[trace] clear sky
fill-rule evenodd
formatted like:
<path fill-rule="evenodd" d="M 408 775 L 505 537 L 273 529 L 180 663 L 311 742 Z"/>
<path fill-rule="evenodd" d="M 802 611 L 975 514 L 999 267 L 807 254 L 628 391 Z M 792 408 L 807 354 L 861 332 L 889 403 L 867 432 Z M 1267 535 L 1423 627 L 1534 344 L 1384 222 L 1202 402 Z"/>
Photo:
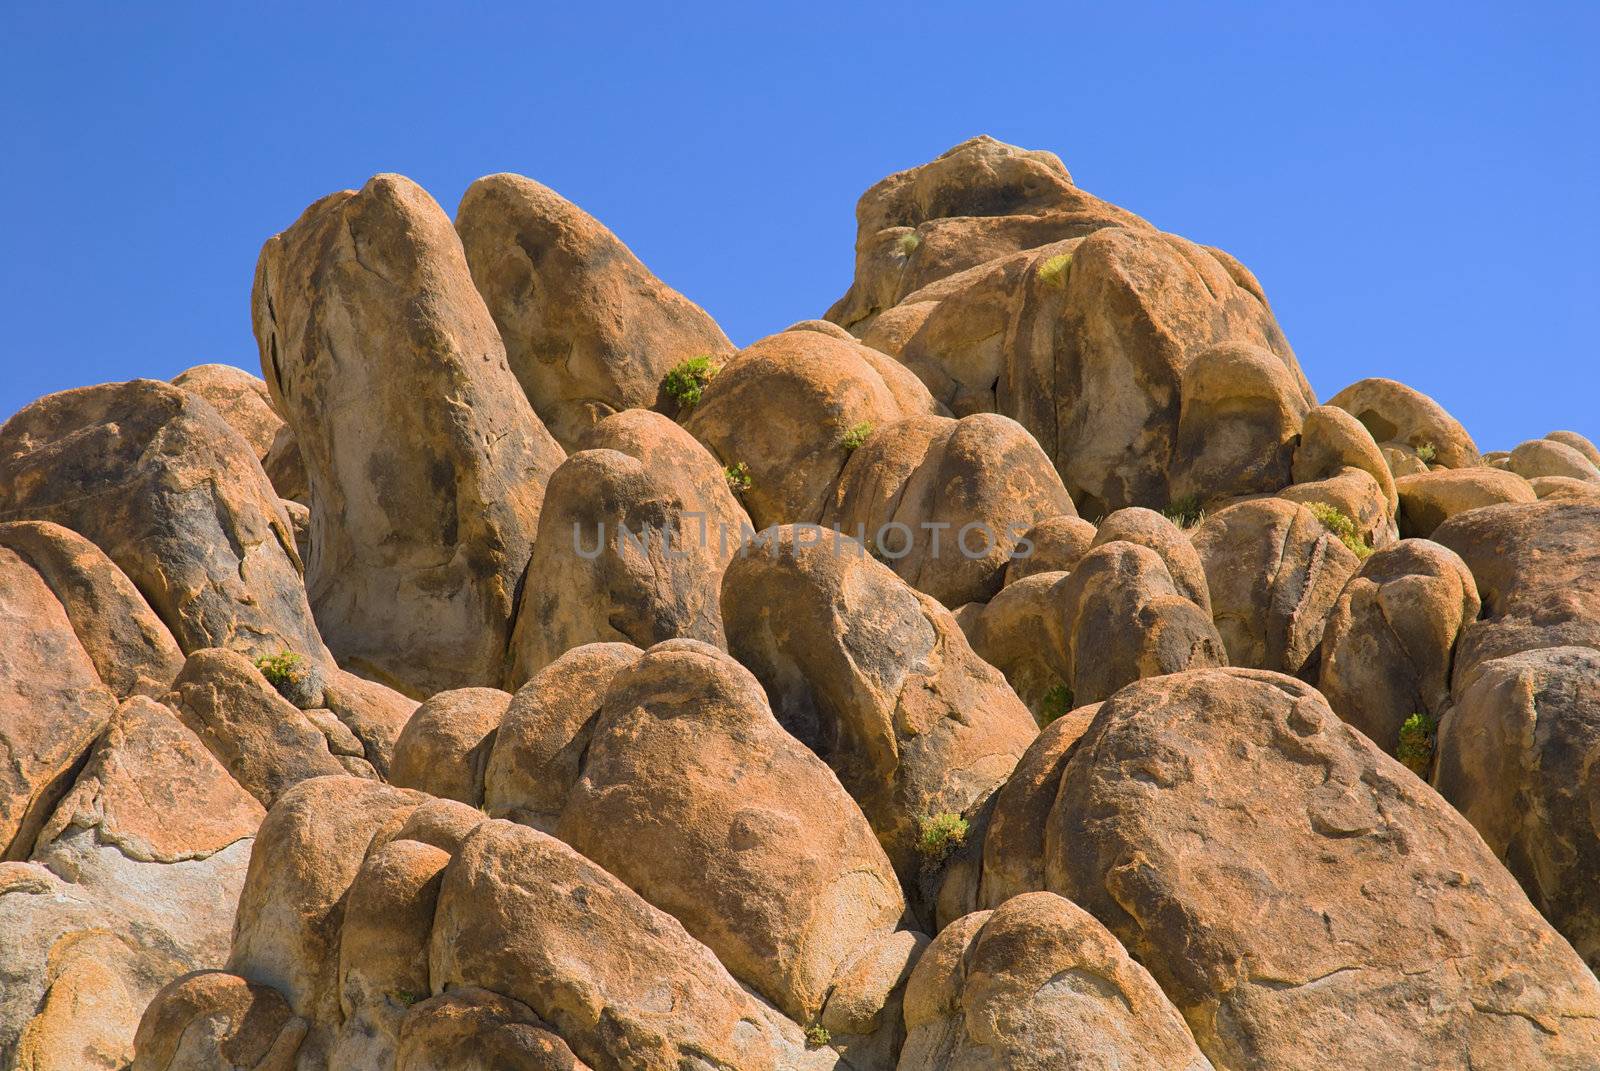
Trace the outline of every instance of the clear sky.
<path fill-rule="evenodd" d="M 1081 186 L 1185 237 L 1231 250 L 1259 276 L 1320 398 L 1369 374 L 1397 377 L 1436 397 L 1490 450 L 1565 426 L 1599 438 L 1596 319 L 1600 309 L 1600 5 L 1263 3 L 775 3 L 275 4 L 49 5 L 3 0 L 0 12 L 0 185 L 0 418 L 47 391 L 224 361 L 259 371 L 249 320 L 249 290 L 259 245 L 319 196 L 391 170 L 416 178 L 452 213 L 466 184 L 487 172 L 518 171 L 554 187 L 608 224 L 663 279 L 709 310 L 740 344 L 824 311 L 851 279 L 854 200 L 872 182 L 978 133 L 1059 153 Z"/>

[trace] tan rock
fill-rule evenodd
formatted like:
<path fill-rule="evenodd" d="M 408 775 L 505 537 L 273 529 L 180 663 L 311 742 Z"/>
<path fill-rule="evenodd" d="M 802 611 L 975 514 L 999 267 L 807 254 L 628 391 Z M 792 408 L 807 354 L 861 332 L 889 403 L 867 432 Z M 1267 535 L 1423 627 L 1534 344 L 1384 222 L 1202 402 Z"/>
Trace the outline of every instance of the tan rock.
<path fill-rule="evenodd" d="M 1203 564 L 1186 531 L 1162 514 L 1142 507 L 1129 507 L 1114 512 L 1101 521 L 1091 542 L 1090 549 L 1117 541 L 1133 543 L 1154 551 L 1161 559 L 1180 594 L 1192 601 L 1209 615 L 1211 607 Z"/>
<path fill-rule="evenodd" d="M 1600 884 L 1600 831 L 1593 802 L 1600 799 L 1600 704 L 1595 701 L 1600 682 L 1600 653 L 1589 647 L 1556 647 L 1516 654 L 1482 663 L 1463 687 L 1439 729 L 1434 785 L 1474 826 L 1519 881 L 1533 903 L 1593 969 L 1600 968 L 1600 909 L 1593 892 Z"/>
<path fill-rule="evenodd" d="M 1312 401 L 1290 367 L 1272 350 L 1248 343 L 1228 342 L 1198 350 L 1182 368 L 1178 386 L 1180 405 L 1172 462 L 1169 468 L 1170 496 L 1174 501 L 1188 499 L 1207 506 L 1239 495 L 1270 493 L 1290 482 L 1293 458 L 1300 431 Z"/>
<path fill-rule="evenodd" d="M 23 1028 L 12 1066 L 34 1071 L 86 1071 L 93 1068 L 122 1068 L 132 1056 L 131 1040 L 139 1017 L 134 1001 L 116 972 L 91 955 L 70 955 L 52 966 L 50 984 L 39 1011 Z"/>
<path fill-rule="evenodd" d="M 1017 552 L 1006 568 L 1005 583 L 1009 584 L 1033 574 L 1071 570 L 1092 545 L 1096 534 L 1096 526 L 1076 516 L 1062 515 L 1041 522 L 1028 531 L 1018 543 Z"/>
<path fill-rule="evenodd" d="M 205 400 L 251 447 L 258 461 L 265 461 L 284 422 L 274 409 L 265 383 L 245 370 L 231 365 L 214 363 L 196 366 L 181 373 L 169 381 L 174 385 Z"/>
<path fill-rule="evenodd" d="M 294 429 L 310 480 L 313 554 L 305 580 L 318 621 L 341 664 L 415 696 L 460 686 L 500 684 L 516 587 L 527 564 L 545 482 L 564 454 L 523 398 L 492 319 L 472 283 L 460 242 L 447 217 L 424 191 L 401 176 L 380 175 L 358 192 L 339 192 L 314 203 L 292 227 L 264 244 L 251 299 L 263 371 L 275 403 Z"/>
<path fill-rule="evenodd" d="M 397 742 L 389 780 L 394 785 L 477 806 L 483 803 L 484 771 L 501 721 L 512 698 L 507 692 L 488 688 L 469 688 L 438 693 L 420 705 L 407 723 Z"/>
<path fill-rule="evenodd" d="M 927 415 L 872 429 L 864 443 L 852 451 L 821 519 L 823 525 L 872 542 L 880 558 L 912 586 L 950 607 L 991 598 L 1000 589 L 1021 537 L 1037 523 L 1055 517 L 1076 517 L 1076 511 L 1051 464 L 1032 437 L 1015 422 L 989 412 L 958 419 Z"/>
<path fill-rule="evenodd" d="M 739 979 L 753 987 L 798 1023 L 819 1016 L 835 975 L 865 945 L 894 931 L 906 907 L 895 873 L 864 817 L 825 764 L 778 725 L 755 678 L 725 653 L 693 640 L 674 640 L 654 647 L 613 678 L 586 750 L 581 774 L 555 826 L 556 835 L 678 920 Z"/>
<path fill-rule="evenodd" d="M 795 528 L 769 530 L 767 544 L 730 564 L 723 581 L 723 611 L 732 653 L 760 679 L 780 723 L 827 762 L 861 807 L 905 885 L 915 887 L 937 863 L 918 853 L 918 822 L 925 817 L 971 812 L 1003 782 L 1037 731 L 1032 717 L 996 670 L 975 656 L 950 613 L 864 554 L 836 553 L 826 545 L 804 545 Z"/>
<path fill-rule="evenodd" d="M 355 777 L 318 777 L 294 786 L 271 808 L 258 833 L 255 850 L 240 898 L 228 970 L 256 983 L 271 986 L 283 995 L 292 1010 L 325 1035 L 341 1020 L 339 948 L 349 893 L 376 830 L 424 801 L 423 795 Z"/>
<path fill-rule="evenodd" d="M 393 752 L 399 735 L 418 706 L 417 702 L 385 686 L 337 668 L 324 676 L 323 703 L 360 743 L 362 756 L 382 778 L 389 776 Z"/>
<path fill-rule="evenodd" d="M 589 1071 L 560 1038 L 548 1030 L 526 1005 L 483 989 L 462 986 L 449 993 L 414 1005 L 403 1020 L 393 1071 Z"/>
<path fill-rule="evenodd" d="M 319 661 L 327 657 L 308 607 L 292 533 L 277 496 L 247 445 L 207 403 L 179 388 L 158 381 L 138 380 L 61 392 L 32 403 L 0 428 L 0 517 L 56 522 L 92 540 L 129 577 L 186 652 L 223 646 L 252 655 L 293 651 Z"/>
<path fill-rule="evenodd" d="M 1399 506 L 1394 476 L 1384 454 L 1366 427 L 1345 410 L 1329 405 L 1314 407 L 1306 414 L 1299 443 L 1295 448 L 1292 475 L 1293 484 L 1305 484 L 1336 477 L 1346 468 L 1360 469 L 1372 477 L 1382 492 L 1387 513 L 1391 521 L 1396 516 Z"/>
<path fill-rule="evenodd" d="M 981 135 L 956 146 L 929 163 L 887 176 L 864 193 L 857 204 L 856 274 L 850 290 L 828 311 L 827 320 L 860 330 L 867 319 L 929 283 L 998 256 L 1076 236 L 1105 225 L 1147 227 L 1137 216 L 1077 189 L 1063 164 L 1053 153 L 1024 150 Z"/>
<path fill-rule="evenodd" d="M 1565 477 L 1600 484 L 1600 468 L 1578 449 L 1563 442 L 1543 439 L 1525 441 L 1512 451 L 1507 463 L 1509 470 L 1528 479 L 1539 477 Z"/>
<path fill-rule="evenodd" d="M 722 356 L 735 349 L 708 314 L 660 281 L 601 223 L 545 186 L 516 174 L 495 174 L 477 180 L 466 190 L 455 220 L 473 277 L 505 342 L 506 355 L 532 406 L 560 444 L 570 452 L 589 427 L 617 411 L 655 406 L 663 378 L 677 363 L 704 354 Z"/>
<path fill-rule="evenodd" d="M 271 446 L 262 461 L 263 468 L 275 490 L 281 498 L 308 505 L 310 497 L 309 480 L 305 470 L 305 464 L 292 430 L 286 423 L 278 429 Z"/>
<path fill-rule="evenodd" d="M 1278 491 L 1276 497 L 1308 506 L 1319 504 L 1333 508 L 1353 521 L 1356 538 L 1367 548 L 1379 548 L 1393 544 L 1399 537 L 1396 519 L 1381 483 L 1363 468 L 1347 466 L 1328 478 L 1290 486 Z"/>
<path fill-rule="evenodd" d="M 1208 611 L 1178 588 L 1160 554 L 1145 546 L 1123 540 L 1098 545 L 1085 556 L 1054 592 L 1059 614 L 1046 620 L 1052 631 L 1059 630 L 1062 663 L 1073 699 L 1079 703 L 1099 702 L 1135 679 L 1228 663 L 1228 654 Z"/>
<path fill-rule="evenodd" d="M 719 467 L 696 443 L 697 456 L 723 486 L 711 497 L 704 497 L 704 483 L 684 475 L 685 469 L 667 453 L 641 458 L 609 449 L 586 449 L 570 456 L 551 477 L 513 638 L 508 683 L 517 686 L 570 649 L 594 642 L 628 642 L 643 646 L 681 636 L 724 645 L 718 594 L 722 571 L 749 527 L 743 511 L 734 503 Z M 676 428 L 658 438 L 688 435 Z"/>
<path fill-rule="evenodd" d="M 1401 477 L 1395 481 L 1400 503 L 1399 522 L 1401 536 L 1429 538 L 1440 524 L 1459 513 L 1482 506 L 1508 502 L 1533 502 L 1537 497 L 1527 480 L 1511 472 L 1480 468 L 1452 470 L 1438 470 Z"/>
<path fill-rule="evenodd" d="M 1307 667 L 1322 641 L 1325 619 L 1350 576 L 1356 572 L 1360 561 L 1303 506 L 1277 497 L 1235 504 L 1208 516 L 1190 535 L 1205 568 L 1214 621 L 1224 643 L 1229 665 L 1298 673 Z"/>
<path fill-rule="evenodd" d="M 1322 644 L 1318 686 L 1334 711 L 1391 755 L 1397 754 L 1402 724 L 1414 713 L 1437 719 L 1449 703 L 1451 658 L 1460 633 L 1477 619 L 1480 603 L 1472 575 L 1456 553 L 1428 540 L 1405 540 L 1372 554 L 1346 584 L 1327 619 Z"/>
<path fill-rule="evenodd" d="M 1472 572 L 1483 606 L 1480 619 L 1468 625 L 1457 643 L 1452 682 L 1458 694 L 1479 664 L 1503 656 L 1545 647 L 1580 646 L 1600 648 L 1600 502 L 1546 500 L 1533 503 L 1496 505 L 1459 514 L 1436 529 L 1433 539 L 1457 553 Z"/>
<path fill-rule="evenodd" d="M 1600 1053 L 1600 983 L 1535 910 L 1467 822 L 1405 769 L 1336 717 L 1313 688 L 1281 675 L 1238 669 L 1200 671 L 1137 682 L 1104 705 L 1067 760 L 1046 846 L 1048 886 L 1096 916 L 1154 976 L 1214 1065 L 1228 1067 L 1580 1067 Z"/>
<path fill-rule="evenodd" d="M 280 696 L 242 655 L 222 649 L 209 649 L 191 655 L 164 701 L 247 792 L 269 809 L 289 788 L 306 779 L 348 772 L 335 749 L 341 741 L 327 734 L 339 722 L 327 727 Z"/>
<path fill-rule="evenodd" d="M 1450 469 L 1474 467 L 1481 460 L 1476 445 L 1462 426 L 1431 398 L 1395 380 L 1369 377 L 1350 385 L 1331 398 L 1327 404 L 1343 409 L 1355 416 L 1369 431 L 1376 443 L 1402 445 L 1411 449 L 1432 446 L 1434 454 L 1433 463 Z"/>
<path fill-rule="evenodd" d="M 46 522 L 21 521 L 0 525 L 0 546 L 17 553 L 42 579 L 65 610 L 75 635 L 106 686 L 123 700 L 134 694 L 157 695 L 165 691 L 183 664 L 183 656 L 171 634 L 124 573 L 98 547 L 71 530 Z"/>
<path fill-rule="evenodd" d="M 517 1000 L 554 1028 L 578 1057 L 592 1066 L 674 1071 L 696 1061 L 732 1070 L 775 1069 L 774 1056 L 755 1005 L 710 952 L 688 935 L 673 917 L 655 909 L 606 872 L 555 839 L 524 826 L 491 819 L 476 830 L 444 872 L 430 947 L 430 975 L 435 989 L 468 984 Z"/>
<path fill-rule="evenodd" d="M 1035 573 L 1007 586 L 986 604 L 971 604 L 956 616 L 975 654 L 1002 673 L 1010 686 L 1041 724 L 1063 691 L 1070 691 L 1070 670 L 1066 662 L 1065 639 L 1058 619 L 1063 610 L 1059 590 L 1067 572 Z"/>
<path fill-rule="evenodd" d="M 136 1055 L 131 1071 L 207 1071 L 214 1068 L 236 1068 L 242 1071 L 290 1071 L 307 1027 L 306 1020 L 294 1015 L 280 994 L 269 986 L 253 984 L 236 975 L 215 969 L 183 975 L 161 990 L 145 1012 L 135 1040 Z"/>
<path fill-rule="evenodd" d="M 740 495 L 757 529 L 783 523 L 814 522 L 821 518 L 834 483 L 851 455 L 844 442 L 850 430 L 865 423 L 881 429 L 903 418 L 934 411 L 934 403 L 915 376 L 880 351 L 813 332 L 784 332 L 753 343 L 728 361 L 706 387 L 702 398 L 685 419 L 685 427 L 727 467 L 745 466 L 750 484 Z"/>
<path fill-rule="evenodd" d="M 642 651 L 628 644 L 589 644 L 569 651 L 539 672 L 514 695 L 495 734 L 484 775 L 483 808 L 493 817 L 511 819 L 551 833 L 556 820 L 581 772 L 581 759 L 589 744 L 596 719 L 615 675 L 638 658 Z"/>
<path fill-rule="evenodd" d="M 1572 431 L 1560 430 L 1551 432 L 1543 437 L 1547 440 L 1557 442 L 1571 447 L 1575 449 L 1594 465 L 1600 468 L 1600 450 L 1592 441 L 1580 434 Z"/>
<path fill-rule="evenodd" d="M 125 702 L 93 749 L 82 771 L 41 832 L 40 842 L 54 841 L 71 826 L 94 831 L 96 843 L 113 845 L 128 859 L 164 863 L 206 858 L 232 844 L 253 837 L 265 814 L 263 807 L 245 791 L 168 707 L 139 695 Z"/>
<path fill-rule="evenodd" d="M 0 751 L 7 759 L 0 767 L 0 859 L 25 859 L 31 853 L 38 832 L 63 794 L 71 787 L 71 774 L 112 718 L 117 705 L 116 697 L 105 687 L 73 631 L 68 616 L 40 575 L 16 552 L 0 546 L 0 633 L 6 640 L 0 647 Z"/>
<path fill-rule="evenodd" d="M 998 1067 L 1133 1067 L 1179 1071 L 1209 1071 L 1212 1065 L 1200 1051 L 1183 1020 L 1152 979 L 1099 922 L 1070 902 L 1045 891 L 1016 896 L 995 910 L 970 914 L 941 932 L 913 972 L 906 996 L 907 1041 L 898 1064 L 899 1071 L 964 1071 Z"/>
<path fill-rule="evenodd" d="M 1538 499 L 1592 499 L 1600 497 L 1600 483 L 1588 480 L 1557 476 L 1538 476 L 1527 480 Z"/>
<path fill-rule="evenodd" d="M 1084 733 L 1102 705 L 1098 703 L 1081 706 L 1055 719 L 1041 731 L 1003 786 L 996 793 L 983 840 L 981 881 L 977 907 L 991 911 L 1015 896 L 1045 889 L 1044 848 L 1049 819 L 1059 788 L 1061 772 L 1074 744 Z"/>

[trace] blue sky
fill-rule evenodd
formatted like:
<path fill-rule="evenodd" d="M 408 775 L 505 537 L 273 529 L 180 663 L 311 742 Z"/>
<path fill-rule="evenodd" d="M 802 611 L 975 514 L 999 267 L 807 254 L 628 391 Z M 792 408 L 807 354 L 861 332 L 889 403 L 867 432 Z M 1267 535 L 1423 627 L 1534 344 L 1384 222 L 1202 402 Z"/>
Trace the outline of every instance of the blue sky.
<path fill-rule="evenodd" d="M 1233 251 L 1259 276 L 1320 398 L 1368 374 L 1397 377 L 1438 398 L 1490 450 L 1564 426 L 1600 438 L 1596 409 L 1600 226 L 1600 5 L 1412 4 L 956 4 L 504 5 L 312 4 L 242 5 L 24 5 L 8 0 L 0 15 L 0 190 L 8 210 L 0 241 L 0 418 L 51 390 L 223 361 L 257 370 L 248 293 L 259 245 L 319 196 L 391 170 L 423 183 L 450 213 L 474 177 L 510 169 L 549 184 L 606 222 L 665 280 L 708 309 L 738 343 L 822 313 L 850 282 L 855 198 L 872 182 L 978 133 L 1060 154 L 1081 186 L 1179 234 Z"/>

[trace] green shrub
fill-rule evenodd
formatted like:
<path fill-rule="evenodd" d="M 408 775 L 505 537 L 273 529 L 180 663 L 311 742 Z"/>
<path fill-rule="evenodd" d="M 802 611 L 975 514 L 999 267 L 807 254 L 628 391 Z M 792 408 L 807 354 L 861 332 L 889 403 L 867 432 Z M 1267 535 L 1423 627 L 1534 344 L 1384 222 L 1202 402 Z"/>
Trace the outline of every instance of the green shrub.
<path fill-rule="evenodd" d="M 1337 507 L 1325 503 L 1313 502 L 1306 506 L 1324 527 L 1337 538 L 1361 560 L 1369 556 L 1374 551 L 1360 535 L 1354 520 Z"/>
<path fill-rule="evenodd" d="M 1063 253 L 1049 258 L 1038 268 L 1038 278 L 1043 284 L 1059 289 L 1064 288 L 1067 283 L 1073 254 Z"/>
<path fill-rule="evenodd" d="M 920 246 L 922 239 L 915 230 L 900 236 L 897 240 L 897 249 L 902 256 L 909 256 Z"/>
<path fill-rule="evenodd" d="M 724 468 L 724 476 L 730 490 L 736 494 L 742 493 L 749 490 L 752 485 L 752 480 L 745 462 L 739 462 L 732 466 Z"/>
<path fill-rule="evenodd" d="M 1435 445 L 1431 442 L 1424 442 L 1416 447 L 1416 454 L 1419 459 L 1425 463 L 1431 464 L 1435 460 L 1437 453 Z"/>
<path fill-rule="evenodd" d="M 852 452 L 862 446 L 875 430 L 873 424 L 869 421 L 860 421 L 847 430 L 842 440 L 842 446 L 848 451 Z"/>
<path fill-rule="evenodd" d="M 1041 727 L 1048 725 L 1073 709 L 1073 692 L 1064 684 L 1057 684 L 1049 689 L 1042 698 L 1040 717 Z"/>
<path fill-rule="evenodd" d="M 968 822 L 959 815 L 949 811 L 922 817 L 919 821 L 919 849 L 932 861 L 939 862 L 964 843 L 968 832 Z"/>
<path fill-rule="evenodd" d="M 1162 511 L 1163 515 L 1182 529 L 1190 529 L 1203 522 L 1206 513 L 1201 509 L 1196 495 L 1188 495 L 1172 501 Z"/>
<path fill-rule="evenodd" d="M 828 1045 L 831 1040 L 831 1034 L 829 1030 L 820 1024 L 813 1024 L 804 1031 L 805 1045 L 810 1049 L 816 1049 Z"/>
<path fill-rule="evenodd" d="M 692 409 L 701 400 L 704 389 L 719 370 L 708 353 L 681 362 L 670 371 L 663 380 L 663 388 L 682 410 Z"/>
<path fill-rule="evenodd" d="M 1420 777 L 1426 779 L 1432 764 L 1436 743 L 1437 722 L 1435 718 L 1421 713 L 1414 713 L 1405 720 L 1400 730 L 1397 757 L 1400 761 Z"/>
<path fill-rule="evenodd" d="M 270 685 L 280 690 L 303 679 L 310 669 L 305 658 L 295 653 L 285 651 L 275 655 L 259 657 L 254 664 Z"/>

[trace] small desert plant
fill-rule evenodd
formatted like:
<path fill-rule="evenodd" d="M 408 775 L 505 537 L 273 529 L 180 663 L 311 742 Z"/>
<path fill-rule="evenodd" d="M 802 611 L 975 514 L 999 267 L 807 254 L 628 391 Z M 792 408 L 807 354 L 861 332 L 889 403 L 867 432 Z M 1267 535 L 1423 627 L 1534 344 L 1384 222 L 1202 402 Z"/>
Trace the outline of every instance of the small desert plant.
<path fill-rule="evenodd" d="M 918 232 L 912 231 L 902 235 L 897 239 L 896 246 L 901 256 L 908 256 L 920 246 L 922 240 Z"/>
<path fill-rule="evenodd" d="M 1436 446 L 1431 442 L 1424 442 L 1415 448 L 1417 457 L 1422 461 L 1430 464 L 1435 460 L 1437 453 Z"/>
<path fill-rule="evenodd" d="M 1038 270 L 1038 278 L 1043 284 L 1062 290 L 1066 285 L 1073 255 L 1068 252 L 1047 258 Z"/>
<path fill-rule="evenodd" d="M 682 410 L 692 409 L 701 400 L 704 389 L 719 370 L 713 363 L 710 354 L 702 354 L 679 363 L 663 379 L 663 388 Z"/>
<path fill-rule="evenodd" d="M 1205 513 L 1199 504 L 1197 496 L 1191 494 L 1171 501 L 1161 513 L 1181 529 L 1191 529 L 1204 521 Z"/>
<path fill-rule="evenodd" d="M 1419 776 L 1425 779 L 1432 764 L 1436 742 L 1437 722 L 1435 718 L 1423 713 L 1413 713 L 1403 723 L 1400 730 L 1397 757 L 1401 762 Z"/>
<path fill-rule="evenodd" d="M 1064 684 L 1057 684 L 1046 691 L 1041 702 L 1040 719 L 1041 727 L 1047 726 L 1073 709 L 1073 692 Z"/>
<path fill-rule="evenodd" d="M 919 821 L 919 834 L 918 847 L 929 859 L 936 862 L 942 860 L 964 843 L 968 832 L 968 822 L 959 815 L 949 811 L 922 817 Z"/>
<path fill-rule="evenodd" d="M 284 651 L 275 655 L 259 657 L 254 664 L 265 679 L 275 688 L 280 690 L 301 680 L 307 673 L 309 668 L 305 658 L 295 653 Z"/>
<path fill-rule="evenodd" d="M 849 428 L 842 439 L 842 446 L 848 451 L 852 452 L 862 446 L 874 431 L 874 425 L 869 421 L 860 421 Z"/>
<path fill-rule="evenodd" d="M 805 1043 L 808 1049 L 815 1049 L 823 1047 L 829 1044 L 831 1040 L 831 1033 L 827 1028 L 819 1024 L 813 1024 L 805 1029 L 804 1033 Z"/>
<path fill-rule="evenodd" d="M 402 990 L 394 993 L 392 995 L 396 1002 L 408 1007 L 420 1002 L 426 997 L 422 994 Z"/>
<path fill-rule="evenodd" d="M 1352 518 L 1337 507 L 1325 503 L 1313 502 L 1306 506 L 1324 527 L 1337 538 L 1360 559 L 1370 556 L 1373 550 L 1360 535 L 1355 522 Z"/>
<path fill-rule="evenodd" d="M 729 489 L 735 494 L 739 494 L 749 490 L 752 485 L 752 480 L 746 464 L 741 461 L 732 466 L 724 468 L 723 473 Z"/>

